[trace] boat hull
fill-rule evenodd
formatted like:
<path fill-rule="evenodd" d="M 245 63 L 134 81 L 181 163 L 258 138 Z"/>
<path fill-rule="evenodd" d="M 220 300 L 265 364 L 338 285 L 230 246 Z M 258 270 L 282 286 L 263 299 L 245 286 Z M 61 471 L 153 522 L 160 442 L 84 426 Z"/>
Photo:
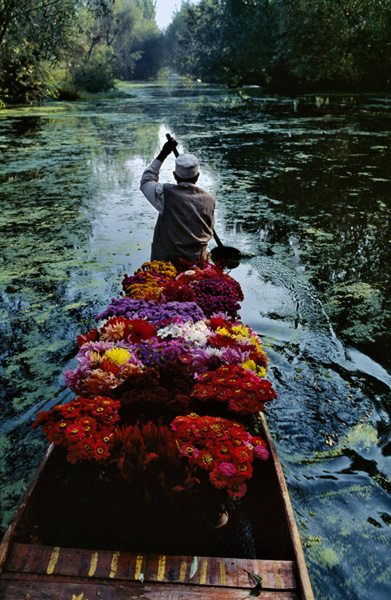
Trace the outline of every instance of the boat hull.
<path fill-rule="evenodd" d="M 141 515 L 132 504 L 116 523 L 113 514 L 118 511 L 113 498 L 119 490 L 112 490 L 114 507 L 111 513 L 105 497 L 90 510 L 96 527 L 83 526 L 83 520 L 73 521 L 74 507 L 67 515 L 64 507 L 75 506 L 71 496 L 67 497 L 59 483 L 58 466 L 62 459 L 58 448 L 49 450 L 30 489 L 0 547 L 0 597 L 8 600 L 21 599 L 68 598 L 72 600 L 89 600 L 93 597 L 116 599 L 129 598 L 214 598 L 218 599 L 243 598 L 262 589 L 260 597 L 265 600 L 294 599 L 312 600 L 313 596 L 298 532 L 281 466 L 265 421 L 262 415 L 263 429 L 271 450 L 271 460 L 261 464 L 252 481 L 238 518 L 230 515 L 230 526 L 216 529 L 206 527 L 202 530 L 201 521 L 192 522 L 192 515 L 204 512 L 202 505 L 198 513 L 186 512 L 183 503 L 176 507 L 176 526 L 158 528 L 165 514 L 158 506 L 146 507 L 147 521 L 140 521 Z M 239 520 L 245 529 L 250 528 L 251 540 L 234 540 Z M 114 522 L 111 531 L 103 516 L 104 506 Z M 72 486 L 68 486 L 76 499 L 78 491 Z M 55 502 L 59 503 L 62 495 L 64 502 L 59 506 L 50 506 Z"/>

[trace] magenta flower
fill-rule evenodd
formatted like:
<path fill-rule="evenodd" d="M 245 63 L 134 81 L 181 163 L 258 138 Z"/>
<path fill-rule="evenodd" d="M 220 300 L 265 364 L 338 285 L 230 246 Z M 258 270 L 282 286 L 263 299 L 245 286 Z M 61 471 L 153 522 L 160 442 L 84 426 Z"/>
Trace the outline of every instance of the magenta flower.
<path fill-rule="evenodd" d="M 237 469 L 235 465 L 233 463 L 227 462 L 221 462 L 218 467 L 219 471 L 226 477 L 232 477 L 237 473 Z"/>

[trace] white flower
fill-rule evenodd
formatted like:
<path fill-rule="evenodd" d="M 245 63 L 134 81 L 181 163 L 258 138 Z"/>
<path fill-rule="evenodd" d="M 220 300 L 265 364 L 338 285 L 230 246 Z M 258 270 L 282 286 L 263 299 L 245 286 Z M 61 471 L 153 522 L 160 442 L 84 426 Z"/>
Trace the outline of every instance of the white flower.
<path fill-rule="evenodd" d="M 178 323 L 171 324 L 163 328 L 159 329 L 157 333 L 160 338 L 164 338 L 169 337 L 174 338 L 181 337 L 190 343 L 195 347 L 201 347 L 206 345 L 208 338 L 212 333 L 203 320 L 194 323 L 190 322 L 182 323 L 176 324 Z"/>

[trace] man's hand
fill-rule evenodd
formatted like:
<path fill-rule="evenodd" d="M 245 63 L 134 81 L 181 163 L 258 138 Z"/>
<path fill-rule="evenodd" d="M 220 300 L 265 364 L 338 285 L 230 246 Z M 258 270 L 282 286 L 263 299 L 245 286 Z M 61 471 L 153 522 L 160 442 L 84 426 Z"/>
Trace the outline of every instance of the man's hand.
<path fill-rule="evenodd" d="M 156 158 L 162 162 L 163 162 L 176 147 L 178 144 L 176 140 L 174 138 L 170 137 L 170 138 L 163 146 L 159 154 Z"/>

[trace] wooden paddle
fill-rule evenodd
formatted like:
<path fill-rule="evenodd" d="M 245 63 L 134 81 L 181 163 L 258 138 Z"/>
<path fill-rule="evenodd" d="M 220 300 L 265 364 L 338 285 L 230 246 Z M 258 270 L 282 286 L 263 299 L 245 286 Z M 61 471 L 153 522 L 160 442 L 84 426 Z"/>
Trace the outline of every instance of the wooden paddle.
<path fill-rule="evenodd" d="M 217 247 L 213 248 L 210 253 L 212 259 L 214 263 L 227 268 L 234 268 L 239 265 L 241 256 L 241 252 L 237 248 L 226 246 L 223 244 L 213 227 L 213 236 L 217 244 Z M 169 133 L 167 133 L 166 137 L 168 141 L 175 141 Z M 173 151 L 176 158 L 180 154 L 175 147 Z"/>

